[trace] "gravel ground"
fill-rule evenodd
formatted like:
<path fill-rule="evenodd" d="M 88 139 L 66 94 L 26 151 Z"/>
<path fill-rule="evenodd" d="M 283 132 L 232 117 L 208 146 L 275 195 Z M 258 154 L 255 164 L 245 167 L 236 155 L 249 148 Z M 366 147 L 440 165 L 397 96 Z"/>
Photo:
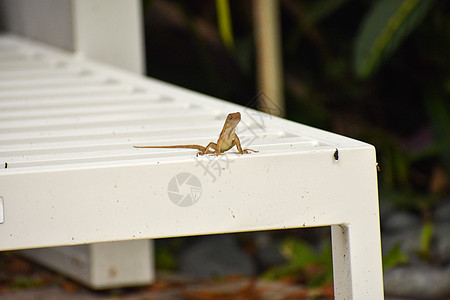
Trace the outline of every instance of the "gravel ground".
<path fill-rule="evenodd" d="M 284 300 L 293 299 L 333 299 L 333 289 L 332 284 L 321 289 L 310 289 L 288 282 L 269 282 L 258 280 L 253 277 L 245 276 L 228 276 L 216 280 L 195 278 L 191 276 L 172 274 L 158 274 L 157 279 L 153 284 L 141 287 L 114 289 L 101 291 L 94 291 L 63 276 L 52 272 L 22 257 L 14 252 L 0 253 L 0 300 L 46 300 L 61 299 L 102 300 L 111 299 L 139 300 L 143 299 L 162 300 L 179 300 L 183 299 L 194 300 L 213 299 L 217 300 L 226 299 Z"/>

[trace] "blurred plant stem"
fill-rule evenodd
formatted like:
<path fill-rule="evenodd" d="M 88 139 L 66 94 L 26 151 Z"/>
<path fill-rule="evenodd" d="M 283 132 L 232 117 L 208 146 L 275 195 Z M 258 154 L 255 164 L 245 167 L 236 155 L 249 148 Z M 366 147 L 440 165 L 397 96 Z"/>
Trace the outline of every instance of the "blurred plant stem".
<path fill-rule="evenodd" d="M 234 48 L 234 41 L 232 27 L 232 22 L 230 12 L 229 0 L 216 0 L 216 7 L 218 23 L 219 30 L 221 38 L 226 48 L 231 52 Z"/>
<path fill-rule="evenodd" d="M 266 97 L 260 97 L 262 103 L 259 103 L 259 109 L 265 112 L 270 113 L 277 112 L 278 115 L 283 114 L 284 116 L 285 107 L 283 91 L 283 84 L 282 57 L 280 37 L 281 36 L 279 16 L 279 5 L 278 0 L 254 0 L 253 3 L 255 43 L 256 47 L 257 75 L 257 80 L 259 92 L 265 93 Z"/>

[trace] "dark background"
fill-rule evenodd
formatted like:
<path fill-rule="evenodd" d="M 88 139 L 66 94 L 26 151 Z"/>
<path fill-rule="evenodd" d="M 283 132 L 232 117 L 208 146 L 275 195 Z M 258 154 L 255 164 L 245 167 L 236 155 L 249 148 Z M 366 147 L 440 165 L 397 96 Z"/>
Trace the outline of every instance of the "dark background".
<path fill-rule="evenodd" d="M 366 141 L 376 146 L 378 152 L 380 188 L 395 204 L 425 213 L 449 193 L 450 149 L 450 58 L 450 22 L 448 1 L 423 1 L 409 16 L 399 34 L 388 41 L 388 46 L 378 59 L 374 70 L 366 74 L 359 74 L 355 62 L 358 58 L 357 47 L 358 40 L 369 43 L 373 37 L 360 33 L 375 9 L 389 10 L 389 1 L 303 1 L 281 0 L 280 5 L 286 118 L 309 125 Z M 246 105 L 257 95 L 255 56 L 251 1 L 229 1 L 235 45 L 231 50 L 225 47 L 217 28 L 217 15 L 214 1 L 157 1 L 144 1 L 148 75 L 226 100 Z M 373 27 L 382 28 L 387 25 L 381 20 Z"/>

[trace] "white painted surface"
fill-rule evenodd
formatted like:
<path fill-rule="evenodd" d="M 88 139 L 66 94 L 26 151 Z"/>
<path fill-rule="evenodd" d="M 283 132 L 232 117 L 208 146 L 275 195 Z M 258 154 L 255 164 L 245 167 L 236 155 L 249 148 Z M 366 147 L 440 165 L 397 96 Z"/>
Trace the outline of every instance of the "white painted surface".
<path fill-rule="evenodd" d="M 0 10 L 4 19 L 0 20 L 5 29 L 31 38 L 76 52 L 76 56 L 94 58 L 118 67 L 140 74 L 144 73 L 144 57 L 141 0 L 110 0 L 106 1 L 88 0 L 2 0 L 0 4 Z M 102 288 L 129 285 L 133 279 L 134 284 L 150 283 L 154 277 L 153 262 L 147 263 L 152 255 L 152 242 L 145 240 L 85 245 L 72 250 L 70 246 L 26 251 L 26 255 L 35 260 L 87 284 L 94 288 Z M 45 92 L 40 96 L 47 97 L 49 88 L 52 92 L 71 93 L 101 92 L 99 86 L 105 83 L 105 77 L 90 76 L 83 70 L 66 68 L 62 65 L 56 66 L 56 72 L 37 57 L 29 59 L 12 49 L 3 49 L 2 69 L 6 71 L 4 78 L 0 82 L 0 90 L 4 90 L 3 97 L 17 97 L 16 91 L 31 91 L 26 97 L 39 97 L 38 89 L 44 88 Z M 28 118 L 49 117 L 46 113 L 50 110 L 54 117 L 65 114 L 80 114 L 85 113 L 70 106 L 63 111 L 51 109 L 40 101 L 34 108 L 17 114 L 9 110 L 0 111 L 0 118 L 7 120 Z M 85 270 L 81 270 L 71 265 L 74 250 L 83 251 L 86 258 Z M 111 266 L 115 265 L 115 276 L 103 276 Z M 141 261 L 140 268 L 134 268 L 137 261 Z M 23 57 L 27 62 L 25 66 L 20 63 Z M 99 107 L 95 112 L 100 113 L 104 107 Z M 52 59 L 50 54 L 46 59 Z M 23 110 L 23 103 L 19 103 Z M 29 135 L 26 140 L 30 142 Z"/>
<path fill-rule="evenodd" d="M 0 0 L 0 32 L 4 31 L 13 33 L 28 37 L 61 48 L 72 51 L 73 49 L 72 2 L 78 0 Z"/>
<path fill-rule="evenodd" d="M 5 222 L 0 225 L 0 249 L 4 250 L 193 235 L 332 225 L 334 278 L 336 299 L 383 299 L 375 150 L 371 145 L 341 136 L 277 118 L 153 80 L 147 79 L 81 58 L 72 56 L 9 36 L 0 39 L 0 77 L 3 87 L 0 91 L 0 112 L 5 115 L 0 119 L 0 165 L 8 164 L 8 168 L 0 170 L 0 195 L 5 200 Z M 259 150 L 257 154 L 195 157 L 196 150 L 182 149 L 134 149 L 132 145 L 204 144 L 216 140 L 227 113 L 240 110 L 243 119 L 237 130 L 243 146 Z M 176 205 L 171 197 L 177 194 L 197 199 L 194 205 L 182 207 Z M 179 181 L 183 173 L 196 177 L 197 183 L 183 184 Z M 176 177 L 180 190 L 176 191 L 172 183 Z M 337 147 L 340 159 L 335 160 L 334 154 Z"/>
<path fill-rule="evenodd" d="M 0 197 L 0 224 L 4 222 L 4 202 L 2 197 Z"/>
<path fill-rule="evenodd" d="M 154 278 L 153 269 L 153 240 L 133 240 L 127 241 L 100 243 L 96 243 L 88 245 L 80 245 L 56 247 L 34 249 L 20 251 L 30 258 L 38 260 L 42 264 L 73 278 L 95 289 L 101 289 L 119 286 L 132 286 L 148 284 L 150 280 Z"/>
<path fill-rule="evenodd" d="M 145 61 L 144 56 L 142 11 L 141 9 L 142 1 L 138 0 L 72 0 L 72 7 L 74 11 L 74 44 L 75 52 L 118 67 L 140 74 L 144 74 Z"/>

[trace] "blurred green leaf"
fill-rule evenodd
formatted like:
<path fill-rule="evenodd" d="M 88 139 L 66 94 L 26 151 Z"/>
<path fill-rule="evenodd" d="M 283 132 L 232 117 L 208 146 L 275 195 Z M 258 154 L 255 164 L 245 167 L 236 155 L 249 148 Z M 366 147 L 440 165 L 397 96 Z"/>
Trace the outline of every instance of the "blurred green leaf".
<path fill-rule="evenodd" d="M 395 172 L 395 176 L 397 179 L 397 184 L 399 184 L 404 187 L 408 187 L 408 178 L 409 174 L 410 164 L 407 153 L 405 153 L 399 150 L 400 149 L 395 149 L 392 154 L 393 158 L 391 163 L 392 163 Z"/>
<path fill-rule="evenodd" d="M 323 243 L 321 251 L 317 251 L 308 243 L 304 241 L 292 238 L 289 238 L 282 242 L 280 250 L 281 254 L 286 258 L 287 262 L 283 265 L 272 268 L 263 274 L 263 278 L 271 280 L 297 276 L 302 277 L 308 286 L 320 286 L 332 281 L 332 260 L 331 247 L 330 243 Z"/>
<path fill-rule="evenodd" d="M 185 245 L 186 239 L 182 238 L 171 238 L 167 239 L 163 239 L 159 240 L 155 243 L 155 263 L 157 269 L 167 271 L 171 271 L 175 270 L 178 266 L 178 261 L 177 256 L 181 248 Z"/>
<path fill-rule="evenodd" d="M 161 270 L 170 271 L 172 271 L 176 269 L 177 265 L 177 261 L 173 254 L 167 251 L 156 251 L 156 255 L 155 259 L 156 267 Z"/>
<path fill-rule="evenodd" d="M 16 276 L 13 280 L 9 288 L 13 290 L 21 290 L 30 288 L 34 288 L 42 286 L 44 283 L 42 278 L 41 277 L 31 276 Z"/>
<path fill-rule="evenodd" d="M 216 6 L 219 32 L 223 42 L 228 50 L 232 50 L 234 47 L 234 41 L 232 28 L 232 24 L 230 12 L 229 1 L 227 0 L 216 0 Z"/>
<path fill-rule="evenodd" d="M 430 252 L 431 241 L 433 237 L 434 229 L 434 227 L 431 221 L 426 221 L 423 226 L 422 228 L 420 244 L 421 246 L 420 251 L 420 255 L 421 255 L 423 259 L 428 260 Z"/>
<path fill-rule="evenodd" d="M 385 271 L 389 269 L 398 265 L 407 263 L 408 262 L 408 258 L 406 254 L 402 251 L 399 243 L 398 242 L 383 258 L 383 268 Z"/>
<path fill-rule="evenodd" d="M 355 40 L 354 51 L 354 71 L 359 78 L 366 78 L 373 74 L 382 61 L 388 58 L 408 35 L 413 31 L 427 13 L 431 6 L 433 0 L 378 0 L 364 19 Z"/>

